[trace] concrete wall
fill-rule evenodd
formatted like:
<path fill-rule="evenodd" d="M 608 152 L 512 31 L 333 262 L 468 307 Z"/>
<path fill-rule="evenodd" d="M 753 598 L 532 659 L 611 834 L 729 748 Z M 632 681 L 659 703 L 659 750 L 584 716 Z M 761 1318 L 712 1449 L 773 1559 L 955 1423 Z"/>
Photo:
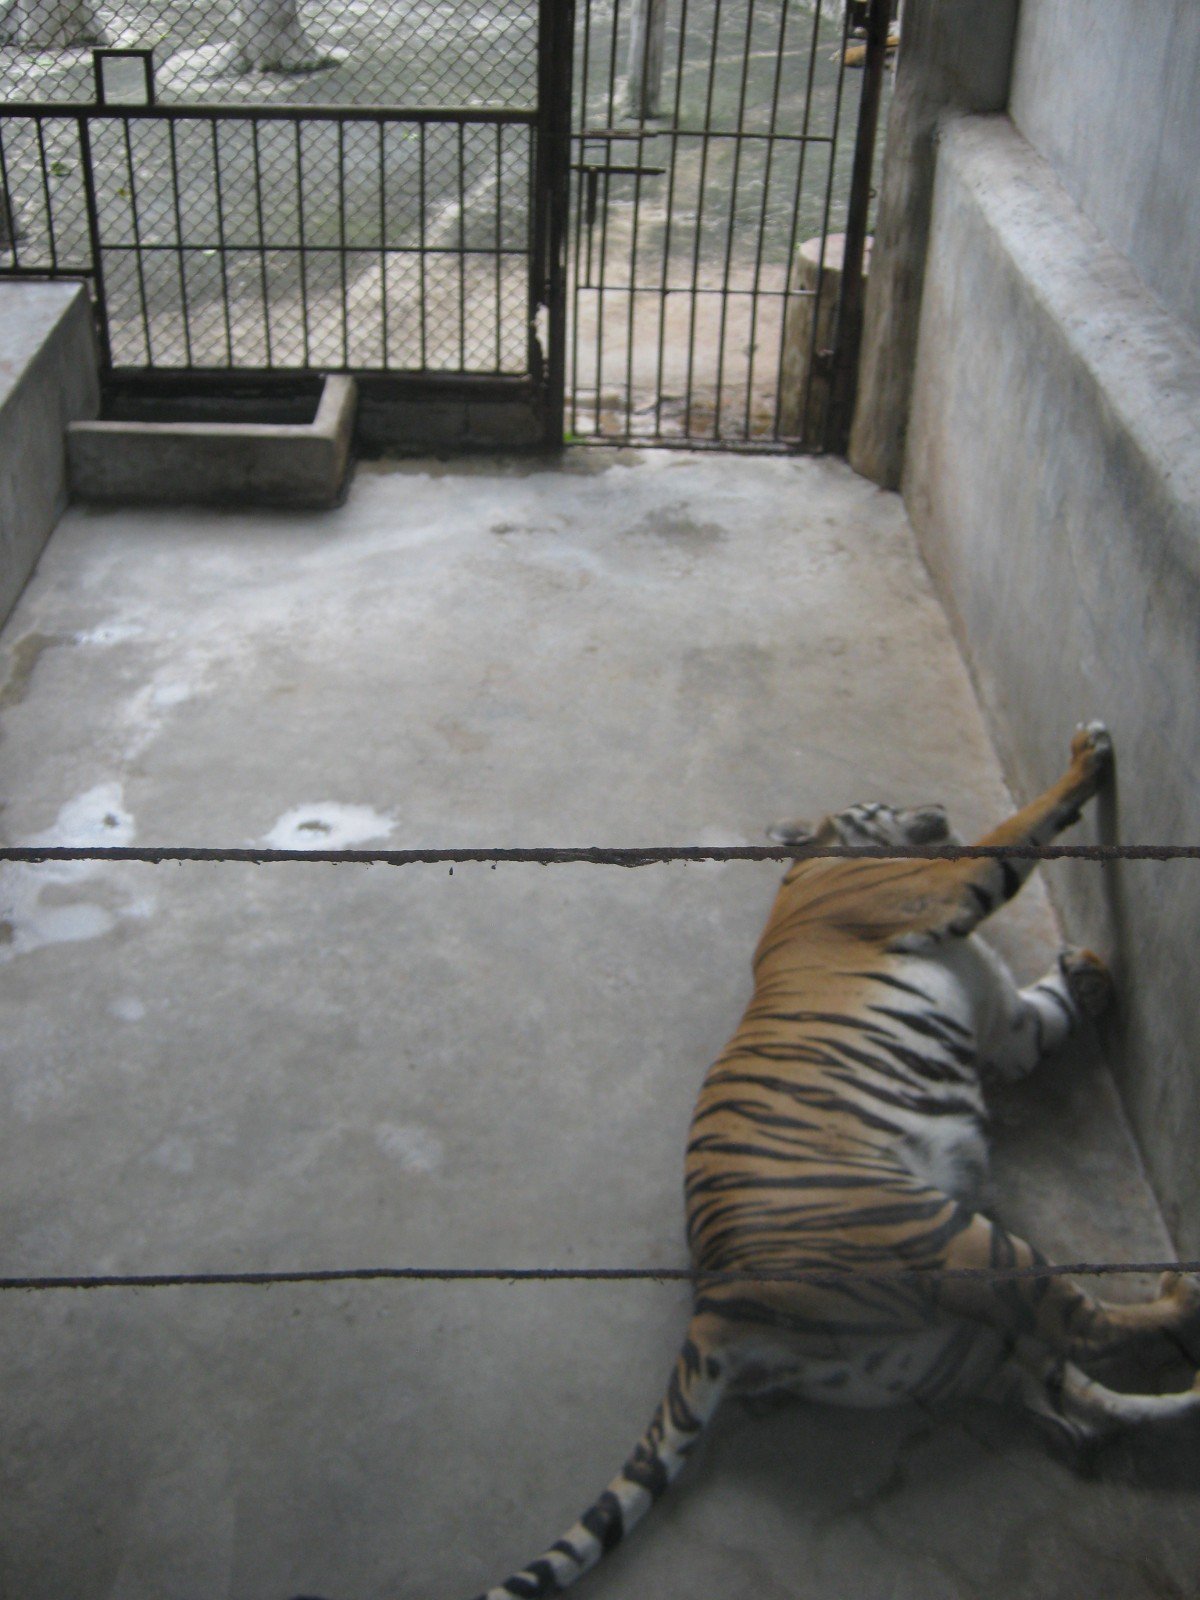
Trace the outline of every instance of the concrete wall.
<path fill-rule="evenodd" d="M 0 624 L 9 615 L 67 501 L 66 428 L 69 421 L 96 416 L 99 408 L 98 372 L 90 305 L 85 291 L 78 283 L 0 283 Z"/>
<path fill-rule="evenodd" d="M 1200 6 L 1189 0 L 1022 0 L 1012 79 L 1010 113 L 1018 129 L 1051 164 L 1077 204 L 1115 247 L 1127 255 L 1144 281 L 1174 314 L 1200 333 L 1200 70 Z"/>
<path fill-rule="evenodd" d="M 1074 722 L 1102 715 L 1114 730 L 1118 760 L 1116 792 L 1071 838 L 1126 842 L 1200 842 L 1200 345 L 1078 208 L 1066 185 L 1003 116 L 962 119 L 942 130 L 904 481 L 906 502 L 927 560 L 950 609 L 1017 792 L 1025 798 L 1059 773 Z M 1050 876 L 1071 937 L 1095 945 L 1115 960 L 1121 1013 L 1105 1035 L 1166 1219 L 1183 1251 L 1200 1250 L 1200 1062 L 1200 985 L 1195 981 L 1192 938 L 1200 916 L 1200 863 L 1126 863 L 1055 868 Z"/>

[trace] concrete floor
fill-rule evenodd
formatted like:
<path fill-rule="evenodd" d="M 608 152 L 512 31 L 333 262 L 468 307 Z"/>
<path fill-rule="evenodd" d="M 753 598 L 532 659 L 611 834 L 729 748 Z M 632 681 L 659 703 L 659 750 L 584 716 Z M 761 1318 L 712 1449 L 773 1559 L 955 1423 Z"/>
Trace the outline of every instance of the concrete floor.
<path fill-rule="evenodd" d="M 1011 806 L 964 673 L 897 501 L 829 461 L 574 452 L 561 467 L 510 463 L 361 465 L 344 509 L 305 516 L 71 510 L 0 641 L 1 822 L 6 841 L 449 845 L 758 841 L 767 822 L 864 798 L 944 799 L 968 835 Z M 2 1271 L 23 1274 L 421 1264 L 467 1266 L 684 1264 L 680 1178 L 684 1132 L 701 1073 L 736 1021 L 776 868 L 731 864 L 645 868 L 56 867 L 4 868 L 0 955 Z M 0 1594 L 7 1600 L 278 1600 L 298 1590 L 344 1600 L 456 1600 L 503 1576 L 557 1534 L 614 1470 L 655 1404 L 687 1315 L 681 1286 L 472 1283 L 5 1295 L 0 1304 Z M 859 1414 L 808 1407 L 754 1420 L 731 1407 L 692 1470 L 586 1592 L 741 1600 L 944 1600 L 1195 1595 L 1200 1548 L 1195 1482 L 1127 1460 L 1088 1482 L 1058 1464 L 1025 1425 L 984 1412 Z M 1158 1256 L 1169 1248 L 1094 1048 L 999 1107 L 1000 1209 L 1054 1258 Z M 1040 886 L 1009 911 L 996 939 L 1026 977 L 1043 969 L 1058 938 Z"/>

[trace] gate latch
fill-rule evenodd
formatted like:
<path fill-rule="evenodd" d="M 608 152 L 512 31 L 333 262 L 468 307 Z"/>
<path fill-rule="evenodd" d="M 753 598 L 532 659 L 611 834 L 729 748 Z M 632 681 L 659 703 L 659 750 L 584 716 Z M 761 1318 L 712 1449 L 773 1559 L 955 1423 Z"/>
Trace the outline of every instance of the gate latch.
<path fill-rule="evenodd" d="M 597 213 L 598 193 L 598 180 L 601 173 L 626 176 L 661 176 L 665 171 L 665 167 L 624 164 L 578 162 L 572 168 L 585 176 L 585 191 L 584 204 L 586 225 L 590 228 L 594 225 Z"/>

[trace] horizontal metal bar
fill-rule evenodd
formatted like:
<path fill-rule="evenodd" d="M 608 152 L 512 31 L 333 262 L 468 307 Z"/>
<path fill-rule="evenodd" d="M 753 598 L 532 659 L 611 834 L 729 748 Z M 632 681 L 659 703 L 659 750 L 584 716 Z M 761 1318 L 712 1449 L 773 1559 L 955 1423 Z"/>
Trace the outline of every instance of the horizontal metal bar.
<path fill-rule="evenodd" d="M 633 447 L 640 449 L 667 450 L 691 453 L 735 453 L 740 455 L 787 456 L 818 453 L 814 448 L 804 445 L 800 436 L 764 437 L 739 435 L 717 438 L 699 438 L 662 432 L 644 434 L 632 431 L 605 435 L 578 435 L 571 440 L 572 445 L 590 449 L 626 449 Z"/>
<path fill-rule="evenodd" d="M 624 165 L 606 163 L 602 164 L 585 162 L 573 163 L 571 170 L 586 173 L 644 176 L 663 175 L 667 168 L 654 166 Z"/>
<path fill-rule="evenodd" d="M 517 404 L 532 399 L 537 391 L 527 374 L 486 370 L 457 370 L 339 367 L 327 365 L 261 368 L 242 366 L 150 367 L 117 366 L 104 374 L 105 393 L 142 395 L 194 393 L 252 397 L 256 389 L 295 391 L 298 385 L 310 385 L 329 372 L 351 371 L 356 376 L 361 399 L 411 398 L 415 391 L 439 399 L 463 398 L 473 402 L 491 400 Z"/>
<path fill-rule="evenodd" d="M 87 279 L 94 276 L 94 268 L 82 266 L 8 266 L 0 265 L 0 277 L 25 278 L 40 280 L 77 279 Z M 11 247 L 0 246 L 0 251 Z"/>
<path fill-rule="evenodd" d="M 502 1267 L 498 1268 L 382 1267 L 333 1269 L 1 1277 L 0 1291 L 32 1292 L 36 1291 L 192 1287 L 261 1287 L 355 1281 L 478 1282 L 685 1282 L 703 1286 L 731 1283 L 808 1283 L 818 1285 L 860 1283 L 976 1281 L 990 1283 L 1128 1274 L 1157 1275 L 1166 1272 L 1189 1274 L 1200 1272 L 1200 1261 L 1161 1261 L 1044 1263 L 1015 1267 L 895 1267 L 888 1269 L 818 1267 L 787 1269 L 703 1269 L 675 1267 L 609 1268 Z"/>
<path fill-rule="evenodd" d="M 171 363 L 157 360 L 144 366 L 116 366 L 104 369 L 103 378 L 132 383 L 138 380 L 177 377 L 182 385 L 194 379 L 259 380 L 278 378 L 281 382 L 327 375 L 346 375 L 355 377 L 361 392 L 365 383 L 373 379 L 394 380 L 401 386 L 407 383 L 424 385 L 435 380 L 444 379 L 455 382 L 506 383 L 528 383 L 527 372 L 484 367 L 400 368 L 380 365 L 374 367 L 350 363 L 324 362 L 319 365 L 278 361 L 270 368 L 249 368 L 232 361 L 223 366 L 189 366 L 183 361 Z M 395 398 L 407 398 L 398 392 Z"/>
<path fill-rule="evenodd" d="M 636 140 L 647 141 L 661 136 L 667 130 L 650 130 L 642 128 L 600 128 L 598 129 L 585 129 L 572 135 L 573 138 L 588 140 L 600 139 L 611 140 Z"/>
<path fill-rule="evenodd" d="M 607 281 L 602 286 L 597 283 L 578 283 L 578 292 L 603 293 L 631 293 L 657 296 L 664 299 L 672 295 L 732 297 L 739 296 L 762 299 L 800 300 L 806 298 L 817 298 L 817 290 L 799 289 L 795 290 L 687 285 L 667 286 L 611 283 Z"/>
<path fill-rule="evenodd" d="M 262 864 L 374 864 L 404 866 L 420 864 L 515 863 L 547 865 L 580 864 L 637 867 L 675 862 L 769 861 L 784 862 L 812 859 L 958 860 L 963 859 L 1031 860 L 1081 859 L 1099 861 L 1130 859 L 1163 861 L 1200 858 L 1200 845 L 1014 845 L 846 846 L 767 846 L 555 847 L 499 848 L 460 847 L 387 850 L 317 850 L 240 847 L 12 846 L 0 848 L 0 862 L 39 863 L 93 861 L 158 863 L 187 862 Z"/>
<path fill-rule="evenodd" d="M 259 256 L 264 250 L 270 253 L 304 255 L 329 254 L 340 256 L 349 256 L 361 253 L 376 256 L 382 251 L 389 255 L 415 255 L 509 257 L 528 259 L 528 246 L 499 248 L 467 246 L 407 246 L 384 244 L 377 240 L 362 244 L 331 245 L 261 242 L 256 239 L 248 244 L 220 244 L 110 242 L 102 240 L 101 247 L 105 254 L 125 253 L 139 255 L 153 253 L 219 255 L 231 256 L 242 252 Z"/>
<path fill-rule="evenodd" d="M 0 120 L 17 118 L 89 120 L 230 121 L 275 121 L 392 122 L 514 125 L 532 127 L 537 125 L 538 112 L 494 107 L 451 107 L 341 106 L 294 104 L 253 105 L 245 104 L 134 104 L 124 105 L 65 102 L 22 102 L 0 103 Z"/>
<path fill-rule="evenodd" d="M 802 145 L 815 144 L 833 144 L 833 138 L 828 135 L 794 134 L 731 129 L 723 130 L 711 130 L 702 127 L 693 129 L 679 128 L 662 129 L 645 135 L 645 139 L 662 138 L 676 140 L 685 138 L 704 139 L 721 139 L 737 141 L 759 141 L 772 144 L 785 143 Z M 572 136 L 577 141 L 590 141 L 607 140 L 617 136 L 606 132 L 602 133 L 583 132 Z"/>

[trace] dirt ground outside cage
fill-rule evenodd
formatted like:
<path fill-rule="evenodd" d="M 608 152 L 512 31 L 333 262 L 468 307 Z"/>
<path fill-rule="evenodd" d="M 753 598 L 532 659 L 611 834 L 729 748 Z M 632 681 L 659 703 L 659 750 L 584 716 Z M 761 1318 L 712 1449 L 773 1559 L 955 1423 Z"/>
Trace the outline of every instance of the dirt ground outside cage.
<path fill-rule="evenodd" d="M 380 845 L 752 843 L 771 820 L 864 798 L 943 801 L 969 837 L 1011 809 L 963 669 L 896 500 L 835 462 L 569 451 L 562 464 L 361 465 L 343 508 L 312 516 L 71 509 L 0 640 L 4 842 Z M 251 1270 L 415 1263 L 446 1266 L 683 1266 L 681 1150 L 695 1089 L 746 999 L 750 953 L 779 869 L 733 863 L 645 868 L 46 865 L 2 869 L 3 1273 Z M 687 1316 L 682 1284 L 412 1284 L 4 1296 L 0 1309 L 0 1592 L 27 1600 L 466 1596 L 499 1579 L 559 1532 L 622 1460 L 656 1401 Z M 815 1600 L 836 1594 L 1058 1600 L 1067 1593 L 1190 1594 L 1200 1557 L 1194 1486 L 1121 1457 L 1092 1482 L 1071 1474 L 1020 1421 L 985 1411 L 871 1414 L 796 1406 L 759 1419 L 731 1407 L 686 1476 L 585 1592 Z M 1055 1259 L 1160 1259 L 1171 1251 L 1095 1043 L 996 1102 L 999 1211 Z M 1042 972 L 1061 935 L 1036 883 L 995 924 L 995 937 L 1024 978 Z"/>

